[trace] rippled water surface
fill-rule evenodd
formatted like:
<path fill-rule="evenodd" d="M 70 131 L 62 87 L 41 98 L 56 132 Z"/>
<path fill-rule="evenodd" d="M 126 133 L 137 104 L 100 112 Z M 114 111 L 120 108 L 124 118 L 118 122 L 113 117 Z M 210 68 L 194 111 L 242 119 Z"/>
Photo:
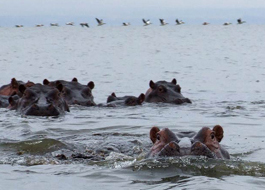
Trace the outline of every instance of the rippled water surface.
<path fill-rule="evenodd" d="M 131 95 L 137 96 L 149 89 L 149 81 L 170 80 L 176 78 L 182 89 L 183 95 L 191 99 L 193 103 L 184 105 L 154 104 L 145 103 L 141 106 L 125 108 L 82 107 L 78 106 L 70 107 L 71 112 L 58 118 L 48 117 L 26 117 L 6 109 L 0 109 L 0 182 L 3 189 L 55 189 L 86 189 L 90 187 L 96 189 L 169 189 L 173 188 L 192 189 L 265 189 L 265 136 L 264 117 L 265 101 L 264 97 L 265 53 L 264 25 L 206 26 L 184 26 L 113 27 L 107 26 L 84 29 L 80 27 L 6 28 L 0 28 L 0 82 L 0 86 L 9 83 L 12 77 L 25 81 L 29 80 L 41 84 L 43 79 L 54 80 L 60 79 L 67 80 L 77 77 L 80 83 L 85 84 L 93 80 L 95 84 L 93 91 L 96 103 L 104 103 L 109 95 L 114 91 L 118 96 Z M 228 161 L 185 157 L 178 159 L 143 159 L 143 154 L 151 148 L 149 133 L 152 126 L 167 127 L 176 133 L 188 131 L 197 132 L 203 126 L 211 127 L 217 124 L 223 126 L 225 134 L 222 143 L 231 154 L 232 159 Z M 63 154 L 69 157 L 80 153 L 87 155 L 87 159 L 73 158 L 67 160 L 61 159 L 55 156 Z"/>

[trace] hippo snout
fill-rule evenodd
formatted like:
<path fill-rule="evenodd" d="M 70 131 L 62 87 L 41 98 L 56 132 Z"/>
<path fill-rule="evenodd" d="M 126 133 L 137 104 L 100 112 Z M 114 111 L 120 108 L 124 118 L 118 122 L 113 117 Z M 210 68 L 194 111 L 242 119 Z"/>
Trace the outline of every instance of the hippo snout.
<path fill-rule="evenodd" d="M 89 101 L 85 104 L 88 106 L 96 106 L 96 105 L 94 101 Z"/>
<path fill-rule="evenodd" d="M 58 116 L 60 113 L 58 109 L 52 104 L 46 105 L 39 105 L 35 103 L 35 104 L 32 105 L 25 113 L 25 115 L 42 116 Z"/>
<path fill-rule="evenodd" d="M 166 145 L 159 153 L 158 156 L 179 156 L 181 155 L 180 150 L 180 148 L 177 142 L 173 141 L 172 141 Z"/>
<path fill-rule="evenodd" d="M 205 156 L 209 158 L 216 158 L 216 155 L 204 144 L 198 141 L 194 143 L 193 144 L 191 148 L 191 155 L 198 155 L 196 156 L 200 155 Z"/>
<path fill-rule="evenodd" d="M 88 101 L 81 101 L 75 100 L 74 99 L 73 104 L 84 106 L 96 106 L 95 102 L 90 100 Z"/>

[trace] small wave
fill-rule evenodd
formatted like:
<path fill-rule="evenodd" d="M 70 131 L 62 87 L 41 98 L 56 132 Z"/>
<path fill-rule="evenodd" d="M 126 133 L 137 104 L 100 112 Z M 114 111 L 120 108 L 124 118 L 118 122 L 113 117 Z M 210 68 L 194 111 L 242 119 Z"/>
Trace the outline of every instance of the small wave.
<path fill-rule="evenodd" d="M 235 160 L 218 160 L 210 159 L 203 157 L 182 157 L 177 159 L 175 158 L 170 158 L 155 160 L 157 159 L 149 159 L 134 163 L 131 167 L 135 171 L 143 171 L 152 170 L 152 172 L 162 172 L 166 171 L 171 173 L 172 172 L 178 175 L 201 175 L 211 177 L 218 177 L 232 175 L 242 175 L 264 177 L 265 175 L 265 164 L 257 162 L 250 162 Z"/>
<path fill-rule="evenodd" d="M 61 149 L 66 147 L 67 146 L 63 143 L 57 140 L 53 139 L 42 139 L 38 140 L 32 140 L 19 142 L 11 143 L 4 143 L 0 145 L 6 148 L 13 150 L 15 149 L 16 150 L 18 155 L 27 154 L 41 154 L 41 155 L 45 154 L 49 152 L 53 152 L 53 151 Z"/>

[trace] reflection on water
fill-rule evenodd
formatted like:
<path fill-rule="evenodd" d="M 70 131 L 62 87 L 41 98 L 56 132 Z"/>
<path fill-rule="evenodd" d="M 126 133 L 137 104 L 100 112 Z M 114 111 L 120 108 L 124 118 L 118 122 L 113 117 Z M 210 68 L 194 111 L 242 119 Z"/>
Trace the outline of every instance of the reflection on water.
<path fill-rule="evenodd" d="M 160 189 L 180 188 L 193 189 L 227 189 L 238 188 L 238 184 L 247 189 L 255 187 L 256 189 L 264 187 L 264 160 L 265 148 L 264 107 L 264 79 L 265 68 L 263 63 L 265 59 L 264 48 L 263 26 L 248 25 L 223 27 L 211 25 L 206 27 L 200 26 L 136 27 L 132 26 L 124 30 L 119 27 L 98 27 L 87 30 L 77 27 L 37 28 L 1 28 L 0 68 L 1 72 L 0 81 L 1 85 L 9 83 L 12 76 L 24 81 L 28 80 L 41 83 L 43 79 L 54 80 L 60 79 L 69 80 L 76 76 L 82 85 L 94 80 L 95 86 L 93 93 L 96 103 L 105 103 L 108 95 L 114 92 L 120 95 L 138 95 L 145 92 L 149 87 L 149 81 L 170 80 L 176 78 L 184 96 L 192 99 L 192 104 L 178 105 L 145 103 L 141 106 L 112 108 L 71 106 L 71 112 L 62 117 L 34 117 L 22 116 L 13 111 L 0 108 L 0 176 L 1 186 L 7 189 L 16 189 L 21 183 L 29 185 L 20 189 L 34 189 L 37 183 L 44 188 L 49 184 L 60 189 L 63 183 L 65 189 L 87 189 L 87 187 L 117 189 L 117 187 L 129 189 L 145 189 L 149 188 Z M 168 127 L 175 133 L 197 132 L 203 126 L 211 127 L 218 124 L 224 128 L 224 138 L 221 143 L 231 153 L 232 161 L 213 160 L 202 158 L 189 158 L 158 160 L 143 160 L 144 155 L 151 147 L 149 132 L 152 126 Z"/>

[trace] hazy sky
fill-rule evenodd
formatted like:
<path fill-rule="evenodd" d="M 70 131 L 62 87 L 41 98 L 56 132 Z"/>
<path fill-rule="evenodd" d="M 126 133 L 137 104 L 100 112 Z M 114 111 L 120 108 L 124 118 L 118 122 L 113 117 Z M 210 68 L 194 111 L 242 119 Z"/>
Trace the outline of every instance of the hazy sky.
<path fill-rule="evenodd" d="M 109 25 L 119 25 L 123 22 L 130 22 L 135 25 L 142 25 L 141 18 L 151 19 L 154 24 L 158 24 L 158 18 L 164 18 L 168 22 L 173 24 L 175 19 L 178 18 L 184 20 L 188 24 L 200 24 L 205 21 L 215 24 L 221 24 L 225 22 L 235 22 L 237 18 L 241 18 L 247 21 L 247 23 L 265 24 L 265 0 L 179 0 L 160 0 L 162 1 L 148 0 L 68 0 L 0 0 L 0 26 L 12 26 L 16 24 L 21 24 L 29 26 L 37 24 L 48 24 L 51 22 L 57 22 L 62 25 L 66 22 L 73 21 L 77 23 L 82 22 L 88 22 L 91 26 L 96 25 L 95 17 L 102 18 Z"/>

